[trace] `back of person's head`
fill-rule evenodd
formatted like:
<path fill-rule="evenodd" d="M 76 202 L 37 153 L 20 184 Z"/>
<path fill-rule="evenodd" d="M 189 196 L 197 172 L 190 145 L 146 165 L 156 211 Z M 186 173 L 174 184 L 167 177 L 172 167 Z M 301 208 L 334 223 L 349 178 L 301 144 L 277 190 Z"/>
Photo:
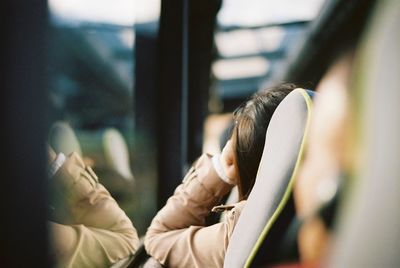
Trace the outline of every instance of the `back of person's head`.
<path fill-rule="evenodd" d="M 268 88 L 256 93 L 246 102 L 241 105 L 235 110 L 234 115 L 235 125 L 232 134 L 232 139 L 236 152 L 236 157 L 239 175 L 239 181 L 238 185 L 239 191 L 239 199 L 242 200 L 247 198 L 254 184 L 258 168 L 261 158 L 264 146 L 266 133 L 269 123 L 274 112 L 279 104 L 292 90 L 296 88 L 296 84 L 286 83 L 274 87 Z"/>

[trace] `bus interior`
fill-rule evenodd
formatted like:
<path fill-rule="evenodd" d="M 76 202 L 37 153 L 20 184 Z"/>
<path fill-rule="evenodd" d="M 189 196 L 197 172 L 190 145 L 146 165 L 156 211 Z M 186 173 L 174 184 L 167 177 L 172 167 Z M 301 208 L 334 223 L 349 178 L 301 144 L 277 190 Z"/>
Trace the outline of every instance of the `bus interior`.
<path fill-rule="evenodd" d="M 91 165 L 109 191 L 134 224 L 140 236 L 144 236 L 152 219 L 180 183 L 192 163 L 203 153 L 218 154 L 226 141 L 235 108 L 259 90 L 284 82 L 296 83 L 308 96 L 301 112 L 289 110 L 296 115 L 291 118 L 281 111 L 285 125 L 267 134 L 278 144 L 275 150 L 264 148 L 266 161 L 260 164 L 256 181 L 257 191 L 253 190 L 247 211 L 242 215 L 227 251 L 224 267 L 398 267 L 400 263 L 400 165 L 395 163 L 400 157 L 400 59 L 400 2 L 393 0 L 313 0 L 295 1 L 259 0 L 243 1 L 233 0 L 191 1 L 187 0 L 115 1 L 38 0 L 34 1 L 2 0 L 2 81 L 0 118 L 3 125 L 0 138 L 2 159 L 1 173 L 2 183 L 0 198 L 2 210 L 0 267 L 52 267 L 54 263 L 49 254 L 51 245 L 47 224 L 49 192 L 47 173 L 47 142 L 58 151 L 73 149 L 82 155 L 86 164 Z M 293 121 L 299 115 L 305 120 L 296 149 L 296 158 L 283 180 L 274 185 L 266 180 L 278 165 L 271 165 L 288 147 L 284 134 L 297 132 Z M 148 257 L 143 247 L 129 267 L 141 267 Z M 218 221 L 217 215 L 210 215 L 209 224 Z M 273 200 L 263 200 L 276 194 Z"/>

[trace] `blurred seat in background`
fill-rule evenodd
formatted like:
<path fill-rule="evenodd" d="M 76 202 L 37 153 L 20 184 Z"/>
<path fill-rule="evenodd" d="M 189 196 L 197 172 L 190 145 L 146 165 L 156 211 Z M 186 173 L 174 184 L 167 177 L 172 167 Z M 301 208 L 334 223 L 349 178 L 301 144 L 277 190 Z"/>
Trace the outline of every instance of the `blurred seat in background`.
<path fill-rule="evenodd" d="M 54 149 L 56 153 L 63 152 L 66 156 L 73 152 L 77 152 L 82 158 L 85 164 L 94 168 L 101 179 L 103 184 L 112 194 L 115 199 L 119 202 L 123 202 L 123 200 L 131 200 L 133 192 L 134 182 L 134 177 L 130 167 L 130 161 L 129 150 L 124 138 L 120 132 L 116 129 L 111 127 L 94 131 L 74 130 L 68 122 L 59 120 L 53 123 L 50 129 L 48 138 L 50 146 Z M 124 204 L 120 205 L 124 208 Z"/>
<path fill-rule="evenodd" d="M 105 159 L 107 164 L 109 168 L 114 170 L 120 174 L 126 180 L 130 181 L 135 180 L 131 170 L 130 165 L 130 159 L 129 154 L 128 147 L 123 136 L 117 129 L 113 128 L 107 128 L 103 133 L 102 142 Z"/>
<path fill-rule="evenodd" d="M 54 150 L 57 154 L 61 152 L 68 156 L 70 153 L 75 152 L 82 156 L 82 150 L 79 142 L 75 132 L 72 128 L 67 122 L 63 121 L 56 121 L 51 125 L 49 132 L 48 141 L 50 145 Z"/>

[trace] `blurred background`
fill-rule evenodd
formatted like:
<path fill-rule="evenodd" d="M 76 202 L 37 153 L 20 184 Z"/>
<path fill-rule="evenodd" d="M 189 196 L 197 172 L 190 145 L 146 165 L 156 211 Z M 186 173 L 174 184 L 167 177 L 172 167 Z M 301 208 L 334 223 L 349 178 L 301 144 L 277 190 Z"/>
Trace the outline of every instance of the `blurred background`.
<path fill-rule="evenodd" d="M 350 94 L 354 107 L 363 107 L 354 112 L 354 126 L 367 125 L 373 129 L 373 107 L 382 111 L 392 107 L 383 117 L 388 117 L 385 128 L 396 134 L 396 93 L 387 93 L 393 102 L 391 106 L 385 106 L 383 100 L 378 106 L 369 96 L 376 96 L 368 91 L 359 91 L 368 76 L 372 80 L 378 72 L 366 63 L 398 58 L 398 35 L 394 27 L 383 27 L 384 22 L 395 26 L 398 7 L 394 0 L 373 1 L 317 0 L 290 1 L 286 0 L 218 0 L 212 1 L 162 0 L 38 0 L 26 3 L 21 0 L 5 0 L 1 6 L 4 35 L 2 51 L 2 86 L 0 112 L 4 130 L 1 134 L 2 153 L 6 158 L 2 165 L 4 182 L 0 203 L 5 214 L 0 240 L 4 241 L 4 256 L 14 256 L 23 240 L 28 250 L 25 262 L 43 267 L 47 262 L 46 250 L 39 250 L 48 246 L 45 224 L 47 195 L 45 165 L 46 158 L 44 141 L 48 142 L 58 151 L 78 151 L 99 176 L 101 181 L 108 189 L 133 222 L 140 235 L 144 235 L 147 227 L 155 214 L 173 192 L 191 163 L 203 152 L 216 153 L 221 150 L 232 122 L 231 114 L 236 107 L 257 91 L 282 82 L 295 82 L 307 89 L 316 90 L 320 81 L 344 52 L 350 51 L 357 64 Z M 387 85 L 396 92 L 396 83 L 383 82 L 395 77 L 397 65 L 380 63 L 385 74 L 375 80 L 375 85 Z M 358 173 L 352 169 L 377 159 L 388 160 L 384 152 L 370 150 L 366 161 L 362 156 L 353 157 L 350 174 Z M 353 144 L 359 145 L 369 139 L 360 134 Z M 386 43 L 372 42 L 375 36 L 388 37 Z M 398 182 L 392 182 L 392 189 L 400 190 Z M 360 127 L 355 133 L 372 133 Z M 389 213 L 392 219 L 398 220 L 397 213 Z M 394 51 L 393 54 L 382 56 L 383 51 Z M 387 178 L 399 175 L 395 171 Z M 391 205 L 399 200 L 393 197 Z M 16 263 L 25 261 L 16 257 Z M 36 201 L 27 205 L 25 200 Z"/>
<path fill-rule="evenodd" d="M 181 27 L 169 21 L 160 26 L 161 1 L 100 1 L 50 0 L 48 4 L 49 10 L 49 40 L 47 54 L 48 63 L 47 70 L 51 122 L 64 122 L 74 130 L 83 155 L 90 160 L 103 182 L 134 222 L 142 235 L 156 211 L 181 178 L 181 171 L 158 170 L 157 159 L 160 160 L 158 142 L 163 142 L 154 131 L 158 126 L 154 108 L 165 93 L 172 104 L 181 98 L 175 89 L 170 89 L 178 82 L 170 81 L 174 77 L 160 78 L 158 73 L 164 64 L 173 64 L 167 60 L 160 63 L 166 53 L 172 56 L 180 52 L 167 47 L 163 53 L 159 47 L 170 34 L 173 27 Z M 186 130 L 189 134 L 183 169 L 203 151 L 213 153 L 220 151 L 219 137 L 229 124 L 230 113 L 254 92 L 273 83 L 289 63 L 291 51 L 295 50 L 304 36 L 310 21 L 314 19 L 323 4 L 323 0 L 310 0 L 298 2 L 272 0 L 244 2 L 235 0 L 227 0 L 204 4 L 193 3 L 188 12 L 195 12 L 197 21 L 186 27 L 196 27 L 193 31 L 199 32 L 198 37 L 188 37 L 189 50 L 202 34 L 207 38 L 192 52 L 188 52 L 187 65 L 199 63 L 188 72 L 199 72 L 191 77 L 201 83 L 192 89 L 188 80 L 187 92 L 196 92 L 188 100 L 186 118 L 194 124 L 187 123 Z M 126 179 L 112 171 L 113 165 L 107 162 L 107 155 L 105 143 L 114 141 L 105 139 L 105 133 L 111 128 L 119 132 L 126 144 L 130 168 L 134 179 Z M 170 181 L 166 190 L 160 193 L 157 186 L 159 180 Z M 65 141 L 65 137 L 51 136 L 53 148 Z M 111 144 L 115 155 L 120 155 L 118 146 Z M 165 155 L 178 159 L 169 148 Z M 163 33 L 165 37 L 160 34 L 160 27 L 169 27 Z M 156 91 L 158 86 L 167 92 L 160 94 Z M 165 68 L 176 69 L 188 67 L 171 66 Z M 169 7 L 177 10 L 177 1 Z M 168 165 L 180 166 L 170 161 Z"/>
<path fill-rule="evenodd" d="M 124 0 L 116 2 L 104 1 L 68 1 L 50 0 L 48 4 L 49 10 L 49 38 L 47 54 L 48 64 L 47 69 L 50 109 L 50 121 L 56 124 L 63 123 L 63 127 L 72 129 L 80 146 L 83 156 L 93 167 L 106 187 L 133 221 L 142 235 L 155 209 L 156 188 L 156 162 L 154 158 L 142 167 L 142 162 L 132 173 L 132 167 L 141 155 L 154 155 L 154 147 L 136 149 L 142 139 L 146 139 L 135 126 L 135 111 L 137 107 L 135 101 L 136 79 L 135 74 L 138 65 L 155 64 L 144 60 L 155 56 L 150 53 L 144 56 L 141 62 L 137 62 L 135 52 L 137 39 L 136 34 L 137 28 L 143 28 L 146 34 L 156 36 L 160 11 L 160 1 L 128 1 Z M 51 128 L 49 138 L 53 147 L 68 147 L 68 139 Z M 149 76 L 145 79 L 155 79 Z M 148 143 L 155 142 L 147 139 Z"/>

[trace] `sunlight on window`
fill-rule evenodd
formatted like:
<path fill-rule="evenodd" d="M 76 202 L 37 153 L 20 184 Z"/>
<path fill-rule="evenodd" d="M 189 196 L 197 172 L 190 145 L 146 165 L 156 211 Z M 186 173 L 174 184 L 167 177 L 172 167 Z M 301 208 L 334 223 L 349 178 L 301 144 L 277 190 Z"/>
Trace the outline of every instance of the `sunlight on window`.
<path fill-rule="evenodd" d="M 246 1 L 238 0 L 224 0 L 222 6 L 222 7 L 218 15 L 218 24 L 225 26 L 258 26 L 273 23 L 280 23 L 304 20 L 310 20 L 314 18 L 325 0 L 305 0 L 301 1 L 285 0 L 250 0 Z"/>
<path fill-rule="evenodd" d="M 133 25 L 135 18 L 134 19 L 135 2 L 128 0 L 117 0 L 113 1 L 103 0 L 87 0 L 83 1 L 79 0 L 49 0 L 49 7 L 51 12 L 59 18 L 64 20 L 68 20 L 92 22 L 102 22 L 121 25 Z"/>
<path fill-rule="evenodd" d="M 257 29 L 253 30 L 249 29 L 243 29 L 225 32 L 220 32 L 216 33 L 215 38 L 216 43 L 218 51 L 222 57 L 231 57 L 247 55 L 253 55 L 266 52 L 271 52 L 277 50 L 281 44 L 285 33 L 284 29 L 281 27 L 275 26 L 277 27 L 271 27 L 264 29 Z"/>
<path fill-rule="evenodd" d="M 251 57 L 247 58 L 232 59 L 222 60 L 218 60 L 213 64 L 212 69 L 214 74 L 218 79 L 223 80 L 237 79 L 241 78 L 250 77 L 256 77 L 264 75 L 268 72 L 269 64 L 268 60 L 262 57 Z"/>

